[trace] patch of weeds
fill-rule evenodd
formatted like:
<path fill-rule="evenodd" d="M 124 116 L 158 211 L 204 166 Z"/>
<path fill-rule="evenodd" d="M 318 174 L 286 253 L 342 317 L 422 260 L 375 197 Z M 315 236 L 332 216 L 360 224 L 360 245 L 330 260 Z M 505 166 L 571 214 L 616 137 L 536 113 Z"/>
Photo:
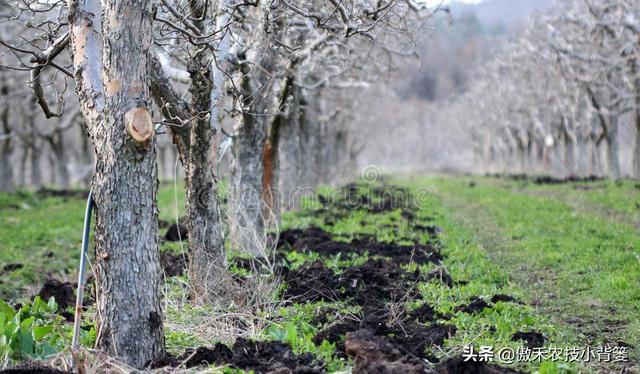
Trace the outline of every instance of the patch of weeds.
<path fill-rule="evenodd" d="M 336 355 L 336 344 L 325 340 L 321 342 L 314 341 L 319 329 L 322 325 L 330 323 L 335 319 L 335 315 L 344 315 L 356 312 L 354 308 L 342 303 L 316 302 L 318 303 L 295 304 L 291 306 L 279 309 L 279 317 L 269 328 L 267 332 L 269 338 L 288 343 L 296 354 L 311 353 L 318 357 L 322 358 L 326 366 L 327 372 L 333 372 L 343 370 L 348 362 Z M 327 316 L 326 320 L 321 324 L 317 324 L 317 318 L 322 315 Z M 327 312 L 334 311 L 333 315 Z"/>
<path fill-rule="evenodd" d="M 4 301 L 0 300 L 0 357 L 1 361 L 35 359 L 44 358 L 55 354 L 64 348 L 67 335 L 62 323 L 62 318 L 55 314 L 58 308 L 53 297 L 47 302 L 36 296 L 32 303 L 23 305 L 16 310 Z"/>

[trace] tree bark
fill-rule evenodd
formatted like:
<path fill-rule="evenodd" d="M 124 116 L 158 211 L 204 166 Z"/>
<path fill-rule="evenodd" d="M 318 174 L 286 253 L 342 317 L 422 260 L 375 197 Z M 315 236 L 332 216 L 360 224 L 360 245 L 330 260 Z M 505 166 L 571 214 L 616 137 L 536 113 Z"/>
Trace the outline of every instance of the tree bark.
<path fill-rule="evenodd" d="M 619 180 L 621 177 L 621 172 L 619 156 L 620 152 L 619 133 L 619 123 L 618 116 L 614 114 L 609 115 L 608 133 L 607 131 L 608 137 L 607 141 L 608 145 L 608 151 L 609 169 L 610 177 L 615 180 Z"/>
<path fill-rule="evenodd" d="M 266 99 L 256 97 L 251 107 L 251 113 L 243 113 L 240 126 L 237 130 L 235 140 L 232 148 L 233 152 L 233 161 L 231 178 L 232 194 L 231 209 L 230 236 L 232 248 L 259 256 L 263 255 L 264 244 L 263 240 L 265 225 L 263 214 L 263 156 L 266 137 L 266 122 L 263 115 L 256 115 L 252 113 L 266 113 Z M 247 76 L 243 85 L 244 97 L 251 97 L 252 89 Z"/>
<path fill-rule="evenodd" d="M 198 46 L 194 46 L 187 68 L 190 78 L 191 103 L 187 103 L 173 86 L 164 71 L 160 62 L 155 56 L 151 56 L 149 81 L 155 102 L 162 110 L 162 114 L 169 126 L 185 173 L 186 205 L 189 233 L 189 269 L 190 295 L 195 301 L 219 304 L 228 299 L 227 288 L 230 282 L 226 268 L 226 256 L 218 195 L 216 189 L 217 184 L 213 172 L 212 156 L 215 150 L 214 135 L 218 125 L 219 118 L 214 108 L 218 103 L 212 102 L 215 97 L 209 57 L 205 50 Z M 194 26 L 206 33 L 203 13 L 206 8 L 203 2 L 194 0 L 189 2 L 191 13 L 198 16 L 194 18 Z"/>
<path fill-rule="evenodd" d="M 213 83 L 206 51 L 198 46 L 193 48 L 194 54 L 187 68 L 191 79 L 190 91 L 192 99 L 191 114 L 195 119 L 190 126 L 189 141 L 189 151 L 185 158 L 186 203 L 189 233 L 189 276 L 192 299 L 213 303 L 221 302 L 227 288 L 226 265 L 226 256 L 223 237 L 221 216 L 211 160 L 214 131 L 211 121 L 212 95 Z M 196 19 L 203 19 L 204 3 L 191 1 L 191 10 Z M 197 21 L 195 26 L 206 32 L 201 21 Z M 219 118 L 215 118 L 215 124 Z"/>
<path fill-rule="evenodd" d="M 577 171 L 580 176 L 585 176 L 590 173 L 589 168 L 588 158 L 590 150 L 590 141 L 589 137 L 579 132 L 577 139 Z"/>
<path fill-rule="evenodd" d="M 41 188 L 43 184 L 42 180 L 41 165 L 42 153 L 39 145 L 37 139 L 37 135 L 34 134 L 30 144 L 30 169 L 31 177 L 30 181 L 31 187 L 35 188 L 36 190 Z"/>
<path fill-rule="evenodd" d="M 634 171 L 634 176 L 636 179 L 640 179 L 640 109 L 636 109 L 636 116 L 635 121 L 636 133 L 634 147 L 633 163 Z"/>
<path fill-rule="evenodd" d="M 18 183 L 21 188 L 23 188 L 27 186 L 27 163 L 29 154 L 27 146 L 25 145 L 26 146 L 22 147 L 22 151 L 20 159 L 20 172 L 19 183 Z"/>
<path fill-rule="evenodd" d="M 2 140 L 0 143 L 0 191 L 5 192 L 15 192 L 15 186 L 13 173 L 13 169 L 11 164 L 12 144 L 12 140 L 9 134 L 7 138 Z"/>
<path fill-rule="evenodd" d="M 264 211 L 263 196 L 263 156 L 267 133 L 268 113 L 271 108 L 269 91 L 271 86 L 271 73 L 274 69 L 276 56 L 270 42 L 271 33 L 267 31 L 267 25 L 263 25 L 262 19 L 258 44 L 248 57 L 255 69 L 251 70 L 249 64 L 242 64 L 241 69 L 244 76 L 241 85 L 241 89 L 244 100 L 243 107 L 248 107 L 249 111 L 244 111 L 240 123 L 233 146 L 233 162 L 231 179 L 232 195 L 230 218 L 230 237 L 232 247 L 257 256 L 265 256 L 265 220 L 263 214 L 268 213 Z M 263 17 L 266 13 L 266 9 L 261 9 Z M 262 6 L 268 8 L 268 4 Z"/>
<path fill-rule="evenodd" d="M 286 148 L 282 142 L 290 142 L 295 135 L 292 132 L 289 113 L 295 108 L 287 107 L 291 100 L 291 91 L 294 80 L 293 74 L 289 74 L 285 80 L 281 89 L 278 101 L 279 103 L 278 112 L 269 126 L 267 139 L 263 149 L 262 161 L 263 165 L 262 190 L 262 197 L 266 208 L 271 210 L 278 217 L 281 209 L 286 207 L 289 196 L 282 185 L 282 179 L 286 174 L 286 155 L 282 154 Z M 286 136 L 282 137 L 283 132 Z M 284 203 L 284 207 L 280 205 Z"/>
<path fill-rule="evenodd" d="M 67 189 L 70 187 L 70 177 L 68 168 L 67 163 L 67 159 L 64 144 L 64 133 L 59 133 L 51 136 L 48 140 L 54 156 L 55 156 L 55 163 L 57 176 L 56 181 L 62 188 Z"/>
<path fill-rule="evenodd" d="M 157 214 L 157 167 L 153 126 L 148 112 L 147 63 L 146 55 L 151 43 L 151 10 L 149 1 L 106 0 L 102 9 L 98 0 L 76 0 L 69 5 L 69 16 L 75 75 L 83 116 L 96 150 L 96 170 L 93 182 L 93 194 L 96 206 L 95 238 L 98 330 L 97 347 L 135 367 L 142 368 L 148 361 L 161 357 L 164 353 L 159 287 L 161 279 L 159 264 Z"/>
<path fill-rule="evenodd" d="M 635 99 L 636 106 L 635 111 L 635 121 L 636 135 L 634 144 L 633 157 L 633 174 L 636 179 L 640 179 L 640 77 L 635 80 L 636 101 Z M 634 62 L 634 72 L 637 77 L 640 72 L 640 68 L 638 68 L 639 63 L 636 59 Z"/>
<path fill-rule="evenodd" d="M 571 129 L 569 122 L 569 120 L 565 118 L 563 122 L 562 130 L 564 143 L 564 166 L 569 175 L 575 174 L 577 170 L 576 157 L 577 143 L 577 139 L 575 133 Z"/>
<path fill-rule="evenodd" d="M 13 170 L 13 166 L 11 163 L 11 157 L 13 150 L 13 137 L 14 135 L 9 125 L 9 106 L 5 104 L 0 112 L 0 121 L 2 124 L 0 136 L 0 191 L 5 192 L 15 192 L 15 186 Z M 2 86 L 0 92 L 1 96 L 6 96 L 8 93 L 8 89 L 4 86 Z"/>

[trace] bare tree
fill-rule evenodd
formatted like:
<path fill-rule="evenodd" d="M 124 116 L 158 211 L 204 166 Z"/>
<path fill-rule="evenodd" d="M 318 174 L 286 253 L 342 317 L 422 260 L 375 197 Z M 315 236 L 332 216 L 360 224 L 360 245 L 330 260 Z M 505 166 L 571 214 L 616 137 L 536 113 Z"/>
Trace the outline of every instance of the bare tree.
<path fill-rule="evenodd" d="M 150 103 L 147 82 L 147 54 L 151 44 L 151 5 L 150 1 L 94 0 L 73 0 L 64 6 L 61 2 L 39 3 L 15 2 L 10 19 L 19 24 L 25 16 L 35 20 L 26 24 L 34 27 L 28 31 L 33 39 L 15 44 L 2 40 L 2 44 L 15 54 L 17 63 L 14 69 L 29 71 L 34 100 L 47 118 L 60 117 L 64 105 L 55 110 L 45 89 L 46 71 L 51 69 L 75 80 L 81 112 L 96 153 L 96 169 L 92 184 L 93 197 L 96 207 L 95 247 L 96 259 L 98 337 L 96 346 L 136 367 L 143 367 L 147 362 L 164 354 L 159 288 L 160 278 L 157 227 L 157 174 L 154 129 L 149 112 Z M 32 178 L 38 184 L 38 145 L 31 144 Z M 29 107 L 28 113 L 32 142 L 39 140 L 34 122 L 35 110 Z M 53 134 L 71 126 L 73 114 L 47 134 Z M 71 60 L 67 63 L 61 55 L 67 45 L 71 46 Z M 28 63 L 23 59 L 23 55 L 31 56 Z"/>
<path fill-rule="evenodd" d="M 471 128 L 480 133 L 485 145 L 475 148 L 480 160 L 493 164 L 502 164 L 497 168 L 502 171 L 533 172 L 547 172 L 569 175 L 588 172 L 599 173 L 602 149 L 606 149 L 607 173 L 614 179 L 622 178 L 620 128 L 630 113 L 637 113 L 638 97 L 636 87 L 638 72 L 635 67 L 638 51 L 638 4 L 626 1 L 613 3 L 599 0 L 567 0 L 558 14 L 542 15 L 517 39 L 509 43 L 489 61 L 485 69 L 478 69 L 478 78 L 467 94 L 460 96 L 445 110 L 451 114 L 463 110 L 473 114 L 456 123 L 456 115 L 445 115 L 444 122 L 452 126 Z"/>
<path fill-rule="evenodd" d="M 157 230 L 157 173 L 154 130 L 149 111 L 150 104 L 147 83 L 147 55 L 151 45 L 151 5 L 149 1 L 108 0 L 102 6 L 96 0 L 79 0 L 69 5 L 69 29 L 77 91 L 85 123 L 96 150 L 96 171 L 93 181 L 93 192 L 96 205 L 96 249 L 97 265 L 99 348 L 118 356 L 131 365 L 139 367 L 164 353 L 159 289 L 160 277 Z"/>

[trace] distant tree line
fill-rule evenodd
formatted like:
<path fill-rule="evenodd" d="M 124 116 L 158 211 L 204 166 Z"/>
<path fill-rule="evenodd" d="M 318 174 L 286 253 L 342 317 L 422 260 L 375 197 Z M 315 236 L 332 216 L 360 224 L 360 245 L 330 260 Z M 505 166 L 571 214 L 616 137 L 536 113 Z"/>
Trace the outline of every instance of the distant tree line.
<path fill-rule="evenodd" d="M 491 171 L 528 173 L 552 173 L 570 175 L 605 174 L 617 180 L 626 174 L 638 178 L 640 173 L 640 3 L 630 0 L 612 1 L 600 0 L 565 0 L 553 12 L 538 16 L 533 24 L 519 37 L 508 43 L 484 66 L 475 69 L 476 78 L 465 93 L 430 111 L 432 120 L 440 126 L 467 130 L 461 136 L 466 137 L 473 146 L 477 167 Z M 625 168 L 623 150 L 631 149 L 630 167 Z"/>

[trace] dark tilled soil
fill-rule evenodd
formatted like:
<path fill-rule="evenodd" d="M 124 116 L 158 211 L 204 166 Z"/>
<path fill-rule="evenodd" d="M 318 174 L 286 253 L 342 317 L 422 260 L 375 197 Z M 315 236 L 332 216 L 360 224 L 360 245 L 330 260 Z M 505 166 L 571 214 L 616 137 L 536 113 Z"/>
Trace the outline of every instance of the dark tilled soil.
<path fill-rule="evenodd" d="M 511 338 L 511 340 L 516 341 L 522 341 L 526 342 L 527 347 L 532 348 L 544 347 L 545 337 L 539 332 L 532 331 L 530 332 L 516 332 Z"/>
<path fill-rule="evenodd" d="M 604 178 L 592 175 L 590 176 L 584 177 L 570 176 L 566 178 L 559 178 L 548 176 L 541 176 L 533 178 L 533 182 L 536 184 L 561 184 L 577 182 L 594 182 L 603 180 Z"/>
<path fill-rule="evenodd" d="M 371 188 L 365 186 L 357 183 L 350 183 L 341 188 L 337 195 L 332 196 L 332 199 L 318 199 L 324 209 L 349 211 L 358 210 L 364 210 L 374 214 L 392 211 L 398 209 L 414 209 L 412 196 L 410 191 L 402 187 L 385 184 Z"/>
<path fill-rule="evenodd" d="M 66 282 L 62 282 L 56 279 L 47 279 L 38 294 L 42 300 L 47 301 L 53 296 L 58 306 L 57 314 L 61 316 L 68 322 L 73 322 L 74 318 L 73 313 L 67 311 L 67 307 L 74 307 L 76 300 L 75 291 L 77 287 L 77 283 Z M 83 308 L 86 308 L 94 304 L 95 300 L 92 291 L 92 286 L 91 279 L 87 279 L 83 302 Z"/>
<path fill-rule="evenodd" d="M 183 275 L 187 267 L 188 261 L 188 256 L 180 254 L 176 255 L 170 252 L 161 252 L 160 257 L 160 264 L 164 272 L 165 276 L 169 277 Z"/>
<path fill-rule="evenodd" d="M 2 268 L 0 270 L 0 275 L 2 275 L 7 274 L 19 269 L 23 268 L 24 265 L 20 263 L 9 263 L 2 266 Z"/>
<path fill-rule="evenodd" d="M 490 308 L 491 306 L 485 301 L 481 298 L 480 297 L 476 297 L 471 300 L 469 304 L 457 307 L 455 311 L 460 311 L 462 312 L 471 314 L 478 313 L 482 312 L 485 308 Z"/>
<path fill-rule="evenodd" d="M 345 352 L 353 361 L 354 365 L 352 371 L 354 373 L 424 373 L 426 369 L 425 365 L 420 359 L 406 355 L 398 346 L 394 344 L 384 337 L 374 335 L 370 330 L 358 330 L 353 332 L 348 332 L 345 343 Z"/>
<path fill-rule="evenodd" d="M 38 294 L 43 300 L 47 301 L 50 297 L 54 297 L 56 302 L 61 310 L 65 309 L 70 306 L 74 306 L 76 300 L 75 293 L 76 283 L 66 282 L 62 282 L 56 279 L 47 279 Z"/>
<path fill-rule="evenodd" d="M 335 322 L 329 324 L 326 315 L 315 318 L 313 323 L 323 328 L 314 338 L 315 343 L 320 344 L 325 340 L 335 344 L 338 356 L 350 358 L 354 364 L 353 373 L 422 372 L 426 370 L 424 359 L 436 360 L 427 355 L 427 347 L 441 345 L 457 331 L 454 326 L 441 323 L 445 316 L 439 316 L 430 305 L 424 303 L 414 310 L 406 311 L 404 301 L 422 299 L 416 288 L 419 282 L 437 281 L 449 286 L 454 284 L 452 277 L 441 267 L 424 274 L 419 269 L 409 272 L 400 265 L 414 262 L 420 264 L 431 262 L 439 265 L 443 258 L 438 249 L 432 244 L 399 245 L 374 241 L 373 237 L 360 235 L 349 242 L 338 241 L 329 233 L 317 227 L 284 231 L 280 235 L 278 245 L 279 250 L 312 251 L 324 256 L 363 254 L 367 253 L 374 258 L 361 265 L 349 267 L 338 272 L 328 268 L 320 261 L 308 264 L 296 270 L 284 269 L 283 278 L 287 286 L 283 294 L 284 299 L 302 303 L 308 302 L 345 300 L 352 305 L 359 305 L 361 312 L 356 316 L 339 316 Z M 433 240 L 443 231 L 438 226 L 417 223 L 417 215 L 412 206 L 395 204 L 408 196 L 408 190 L 386 187 L 372 190 L 373 194 L 359 195 L 359 186 L 352 184 L 344 187 L 345 199 L 336 201 L 322 201 L 324 210 L 318 210 L 318 214 L 331 215 L 356 209 L 364 209 L 373 214 L 402 208 L 401 216 L 416 231 L 428 234 Z"/>
<path fill-rule="evenodd" d="M 176 223 L 170 225 L 164 237 L 165 241 L 175 242 L 187 240 L 188 236 L 188 230 L 186 225 L 180 224 L 174 224 Z"/>
<path fill-rule="evenodd" d="M 344 318 L 326 327 L 317 334 L 314 341 L 319 344 L 324 340 L 335 343 L 340 356 L 354 358 L 366 363 L 363 367 L 371 368 L 372 363 L 369 358 L 360 360 L 360 355 L 349 351 L 344 337 L 356 331 L 365 332 L 374 337 L 376 342 L 384 341 L 387 347 L 392 347 L 399 357 L 428 358 L 425 353 L 427 347 L 434 345 L 442 345 L 445 340 L 455 334 L 455 326 L 435 322 L 438 317 L 432 307 L 427 304 L 422 305 L 414 311 L 409 312 L 404 309 L 402 301 L 421 299 L 415 288 L 416 283 L 427 279 L 419 271 L 409 272 L 390 260 L 379 259 L 371 260 L 360 266 L 353 266 L 338 274 L 327 268 L 320 261 L 298 270 L 285 273 L 288 288 L 285 292 L 285 298 L 289 297 L 302 302 L 325 300 L 348 300 L 353 305 L 360 305 L 362 316 Z M 404 366 L 406 359 L 400 359 Z M 416 360 L 410 361 L 412 366 Z"/>
<path fill-rule="evenodd" d="M 317 261 L 296 270 L 283 269 L 283 277 L 287 285 L 283 295 L 285 299 L 297 302 L 328 301 L 337 301 L 343 299 L 349 299 L 358 305 L 365 306 L 373 303 L 377 305 L 386 301 L 395 302 L 421 298 L 416 289 L 417 283 L 433 280 L 433 275 L 421 273 L 419 268 L 412 272 L 404 270 L 395 260 L 383 259 L 372 259 L 361 265 L 348 268 L 341 273 L 337 273 L 326 267 L 322 262 Z"/>
<path fill-rule="evenodd" d="M 592 182 L 601 181 L 605 178 L 592 175 L 584 177 L 575 176 L 571 176 L 564 178 L 560 178 L 546 175 L 532 176 L 524 174 L 487 174 L 487 176 L 506 179 L 517 181 L 530 181 L 534 183 L 539 185 L 548 184 L 560 184 L 582 182 Z"/>
<path fill-rule="evenodd" d="M 429 280 L 436 280 L 440 282 L 449 287 L 452 287 L 456 283 L 451 276 L 443 267 L 438 267 L 425 275 L 425 278 Z M 458 284 L 462 282 L 457 282 Z"/>
<path fill-rule="evenodd" d="M 482 362 L 466 361 L 466 363 L 461 355 L 444 361 L 438 364 L 435 370 L 439 374 L 512 374 L 525 373 L 513 369 L 501 367 L 493 364 Z"/>
<path fill-rule="evenodd" d="M 276 372 L 283 373 L 321 373 L 325 372 L 323 363 L 310 354 L 295 355 L 288 344 L 273 341 L 265 342 L 257 342 L 239 338 L 230 348 L 223 344 L 219 343 L 212 347 L 202 347 L 187 351 L 181 356 L 177 358 L 169 356 L 151 363 L 150 367 L 155 368 L 170 366 L 175 367 L 179 365 L 189 368 L 211 365 L 226 365 L 241 369 L 251 369 L 258 373 Z"/>
<path fill-rule="evenodd" d="M 71 371 L 65 371 L 36 362 L 32 363 L 27 362 L 18 366 L 4 369 L 0 369 L 0 373 L 13 374 L 71 374 Z"/>
<path fill-rule="evenodd" d="M 85 199 L 88 197 L 89 191 L 87 190 L 68 190 L 50 189 L 45 188 L 38 190 L 37 194 L 41 197 L 55 197 L 72 198 Z"/>
<path fill-rule="evenodd" d="M 427 323 L 432 322 L 439 318 L 443 318 L 441 315 L 440 317 L 430 305 L 425 303 L 416 309 L 409 313 L 409 318 L 421 323 Z"/>
<path fill-rule="evenodd" d="M 495 304 L 495 303 L 500 302 L 510 302 L 523 305 L 525 304 L 521 301 L 512 296 L 508 295 L 501 294 L 497 294 L 492 297 L 490 301 Z"/>
<path fill-rule="evenodd" d="M 303 230 L 299 229 L 292 229 L 283 231 L 279 237 L 278 244 L 278 248 L 282 250 L 311 251 L 326 256 L 357 254 L 361 255 L 367 253 L 371 256 L 377 256 L 393 258 L 397 262 L 405 264 L 410 262 L 423 263 L 431 262 L 438 263 L 443 259 L 438 250 L 431 244 L 417 244 L 410 246 L 375 242 L 371 238 L 365 237 L 354 239 L 350 242 L 336 241 L 332 235 L 317 227 L 312 227 Z"/>

